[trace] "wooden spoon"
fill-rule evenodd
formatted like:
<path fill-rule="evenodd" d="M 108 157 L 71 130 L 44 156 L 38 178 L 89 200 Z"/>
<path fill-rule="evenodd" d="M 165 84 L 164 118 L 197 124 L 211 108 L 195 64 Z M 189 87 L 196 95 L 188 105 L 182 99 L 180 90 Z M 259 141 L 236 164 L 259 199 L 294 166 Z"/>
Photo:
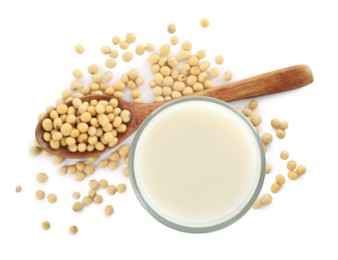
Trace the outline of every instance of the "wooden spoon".
<path fill-rule="evenodd" d="M 224 84 L 218 87 L 205 90 L 194 94 L 195 95 L 207 96 L 217 98 L 226 101 L 230 101 L 269 94 L 293 89 L 305 86 L 313 82 L 313 78 L 311 70 L 308 66 L 302 65 L 296 65 L 245 79 L 238 81 Z M 119 98 L 119 106 L 122 110 L 127 108 L 132 114 L 131 120 L 127 124 L 127 128 L 126 132 L 118 134 L 118 139 L 119 143 L 123 142 L 127 137 L 134 133 L 148 115 L 160 106 L 167 102 L 149 103 L 140 103 L 128 102 Z M 49 145 L 49 143 L 44 141 L 43 136 L 44 131 L 42 127 L 42 118 L 37 125 L 35 133 L 37 141 L 42 148 L 52 154 L 61 156 L 65 158 L 86 158 L 96 156 L 105 152 L 111 148 L 107 146 L 104 151 L 99 151 L 95 150 L 91 152 L 71 152 L 65 147 L 61 147 L 58 149 L 52 149 Z M 99 95 L 87 96 L 80 99 L 83 101 L 89 101 L 93 99 L 100 100 L 110 100 L 113 96 Z M 48 117 L 50 115 L 46 114 L 44 118 Z M 67 104 L 70 105 L 71 101 Z"/>

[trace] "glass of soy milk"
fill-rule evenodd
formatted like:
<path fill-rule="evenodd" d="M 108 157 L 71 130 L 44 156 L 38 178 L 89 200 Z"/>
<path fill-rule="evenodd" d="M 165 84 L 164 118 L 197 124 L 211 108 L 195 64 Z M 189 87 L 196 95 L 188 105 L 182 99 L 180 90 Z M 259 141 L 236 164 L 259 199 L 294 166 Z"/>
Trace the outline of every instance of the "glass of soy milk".
<path fill-rule="evenodd" d="M 178 99 L 165 104 L 152 113 L 143 123 L 137 132 L 133 141 L 129 162 L 129 174 L 134 191 L 142 206 L 156 219 L 165 225 L 180 231 L 195 233 L 211 232 L 225 227 L 240 219 L 251 207 L 258 196 L 263 184 L 265 172 L 265 156 L 260 139 L 255 129 L 244 116 L 230 105 L 218 99 L 197 96 Z"/>

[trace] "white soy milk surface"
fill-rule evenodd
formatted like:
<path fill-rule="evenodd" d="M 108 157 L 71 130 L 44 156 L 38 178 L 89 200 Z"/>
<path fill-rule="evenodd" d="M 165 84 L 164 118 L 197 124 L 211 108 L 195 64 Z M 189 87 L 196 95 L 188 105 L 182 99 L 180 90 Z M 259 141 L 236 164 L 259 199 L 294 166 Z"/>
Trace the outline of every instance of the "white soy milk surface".
<path fill-rule="evenodd" d="M 256 189 L 260 174 L 261 162 L 259 148 L 251 127 L 235 113 L 226 107 L 211 102 L 195 100 L 176 104 L 163 110 L 150 121 L 141 134 L 136 147 L 134 168 L 136 181 L 140 191 L 146 203 L 162 217 L 177 224 L 192 227 L 200 227 L 218 224 L 236 215 L 248 202 Z"/>

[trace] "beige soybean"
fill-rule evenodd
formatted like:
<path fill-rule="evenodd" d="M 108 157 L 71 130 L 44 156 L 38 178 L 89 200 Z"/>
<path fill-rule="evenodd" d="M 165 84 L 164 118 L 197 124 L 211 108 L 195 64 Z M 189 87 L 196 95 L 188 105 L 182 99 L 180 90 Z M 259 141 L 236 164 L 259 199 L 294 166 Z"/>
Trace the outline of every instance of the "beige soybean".
<path fill-rule="evenodd" d="M 199 59 L 204 59 L 206 56 L 206 52 L 203 50 L 198 50 L 196 53 L 196 57 Z"/>
<path fill-rule="evenodd" d="M 97 73 L 91 76 L 93 77 L 91 79 L 93 83 L 96 83 L 96 84 L 91 84 L 91 88 L 94 92 L 95 91 L 99 89 L 99 84 L 97 84 L 98 83 L 100 83 L 102 79 L 102 78 L 101 74 Z M 93 87 L 94 85 L 94 89 Z"/>
<path fill-rule="evenodd" d="M 216 68 L 211 68 L 209 71 L 209 73 L 210 77 L 214 78 L 218 76 L 219 74 L 219 70 Z"/>
<path fill-rule="evenodd" d="M 268 165 L 266 165 L 265 172 L 267 174 L 271 173 L 271 167 Z"/>
<path fill-rule="evenodd" d="M 72 209 L 76 212 L 81 212 L 82 211 L 84 207 L 82 203 L 80 202 L 75 202 L 72 207 Z"/>
<path fill-rule="evenodd" d="M 191 52 L 186 50 L 185 50 L 178 52 L 177 57 L 178 61 L 180 61 L 187 60 L 190 56 L 191 58 Z"/>
<path fill-rule="evenodd" d="M 192 49 L 192 45 L 191 42 L 187 41 L 183 41 L 185 42 L 182 42 L 182 49 L 186 51 L 190 51 Z"/>
<path fill-rule="evenodd" d="M 109 160 L 105 159 L 103 159 L 99 161 L 98 166 L 102 168 L 104 168 L 108 167 Z"/>
<path fill-rule="evenodd" d="M 172 90 L 171 97 L 174 99 L 176 99 L 181 97 L 182 96 L 181 92 L 174 90 L 173 92 Z"/>
<path fill-rule="evenodd" d="M 127 177 L 129 176 L 129 171 L 128 167 L 125 167 L 123 170 L 123 175 Z"/>
<path fill-rule="evenodd" d="M 107 45 L 105 45 L 101 47 L 101 52 L 104 54 L 109 54 L 111 51 L 111 47 Z"/>
<path fill-rule="evenodd" d="M 140 86 L 144 84 L 144 78 L 140 76 L 138 76 L 135 81 L 136 86 Z"/>
<path fill-rule="evenodd" d="M 30 153 L 35 156 L 36 156 L 40 154 L 41 154 L 42 150 L 40 147 L 34 146 L 32 148 L 31 146 Z"/>
<path fill-rule="evenodd" d="M 64 157 L 58 156 L 53 156 L 53 162 L 56 164 L 60 164 L 66 159 Z"/>
<path fill-rule="evenodd" d="M 79 90 L 82 86 L 80 82 L 81 81 L 75 80 L 71 82 L 71 85 L 70 85 L 73 90 Z"/>
<path fill-rule="evenodd" d="M 292 160 L 288 161 L 287 165 L 287 169 L 291 171 L 295 170 L 297 166 L 297 165 L 296 161 Z"/>
<path fill-rule="evenodd" d="M 116 60 L 112 59 L 107 59 L 105 62 L 105 66 L 108 68 L 112 68 L 116 67 L 117 63 Z"/>
<path fill-rule="evenodd" d="M 104 214 L 107 216 L 111 216 L 112 215 L 114 211 L 113 206 L 109 205 L 107 205 L 104 210 Z"/>
<path fill-rule="evenodd" d="M 19 193 L 22 191 L 22 187 L 19 185 L 17 185 L 15 189 L 16 192 Z"/>
<path fill-rule="evenodd" d="M 85 49 L 85 47 L 81 44 L 76 44 L 75 47 L 75 52 L 79 54 L 80 54 L 84 53 Z"/>
<path fill-rule="evenodd" d="M 164 100 L 165 99 L 161 96 L 157 96 L 154 98 L 154 102 L 163 102 Z"/>
<path fill-rule="evenodd" d="M 189 56 L 188 63 L 191 67 L 199 65 L 199 58 L 195 56 L 191 56 L 190 58 Z M 190 70 L 190 73 L 192 73 L 192 70 Z"/>
<path fill-rule="evenodd" d="M 38 173 L 36 176 L 36 178 L 37 182 L 42 183 L 44 183 L 48 181 L 48 175 L 45 173 Z"/>
<path fill-rule="evenodd" d="M 185 87 L 182 92 L 184 96 L 190 95 L 194 93 L 194 91 L 192 87 Z"/>
<path fill-rule="evenodd" d="M 279 183 L 273 183 L 271 186 L 271 192 L 274 193 L 278 193 L 281 187 Z"/>
<path fill-rule="evenodd" d="M 251 122 L 254 126 L 258 126 L 261 122 L 261 117 L 259 115 L 255 115 L 253 116 L 252 116 L 250 120 Z"/>
<path fill-rule="evenodd" d="M 81 181 L 85 179 L 86 175 L 85 173 L 81 172 L 76 172 L 74 175 L 76 180 L 79 181 Z"/>
<path fill-rule="evenodd" d="M 200 21 L 200 25 L 204 28 L 208 27 L 210 23 L 208 19 L 206 18 L 202 18 Z"/>
<path fill-rule="evenodd" d="M 288 178 L 291 180 L 297 180 L 298 179 L 298 175 L 297 172 L 293 171 L 289 171 L 288 174 Z"/>
<path fill-rule="evenodd" d="M 112 41 L 112 42 L 114 45 L 118 45 L 120 42 L 120 37 L 118 36 L 113 36 Z"/>
<path fill-rule="evenodd" d="M 110 54 L 109 52 L 109 57 L 115 59 L 118 57 L 119 53 L 117 50 L 111 50 Z"/>
<path fill-rule="evenodd" d="M 49 222 L 47 221 L 43 221 L 41 225 L 43 230 L 49 230 L 51 226 Z"/>
<path fill-rule="evenodd" d="M 171 73 L 171 69 L 167 66 L 162 66 L 160 69 L 160 73 L 164 76 L 169 76 Z"/>
<path fill-rule="evenodd" d="M 204 83 L 205 88 L 210 88 L 214 87 L 214 86 L 211 80 L 206 80 Z"/>
<path fill-rule="evenodd" d="M 204 72 L 208 70 L 210 66 L 210 63 L 207 61 L 202 61 L 199 65 L 200 70 Z"/>
<path fill-rule="evenodd" d="M 90 189 L 88 192 L 88 196 L 92 199 L 96 196 L 96 189 Z"/>
<path fill-rule="evenodd" d="M 159 51 L 161 56 L 165 57 L 165 56 L 169 55 L 170 51 L 170 45 L 166 44 L 161 46 L 160 45 L 160 49 Z M 164 65 L 163 63 L 162 67 Z"/>
<path fill-rule="evenodd" d="M 129 153 L 129 146 L 127 145 L 123 145 L 119 148 L 118 152 L 121 157 L 127 157 Z"/>
<path fill-rule="evenodd" d="M 223 64 L 224 59 L 222 55 L 217 55 L 215 58 L 215 63 L 219 65 Z"/>
<path fill-rule="evenodd" d="M 282 150 L 280 153 L 280 158 L 284 160 L 287 160 L 289 157 L 289 152 L 285 150 Z"/>
<path fill-rule="evenodd" d="M 224 80 L 229 81 L 233 78 L 233 73 L 230 71 L 225 71 L 223 75 Z"/>
<path fill-rule="evenodd" d="M 260 200 L 256 200 L 253 205 L 252 207 L 253 209 L 257 209 L 261 208 L 261 204 Z"/>
<path fill-rule="evenodd" d="M 175 46 L 176 45 L 177 45 L 179 41 L 178 37 L 174 36 L 172 36 L 170 40 L 170 43 Z"/>
<path fill-rule="evenodd" d="M 280 174 L 276 175 L 276 183 L 277 183 L 282 186 L 283 185 L 284 185 L 286 181 L 284 176 Z"/>
<path fill-rule="evenodd" d="M 91 180 L 90 180 L 88 184 L 91 189 L 95 189 L 94 190 L 99 188 L 99 184 L 97 180 L 93 179 Z"/>
<path fill-rule="evenodd" d="M 247 117 L 250 117 L 253 113 L 253 111 L 252 110 L 248 108 L 244 108 L 241 112 Z"/>
<path fill-rule="evenodd" d="M 126 191 L 127 187 L 125 184 L 122 183 L 118 185 L 117 188 L 117 192 L 120 193 L 124 193 Z"/>
<path fill-rule="evenodd" d="M 121 157 L 120 156 L 119 152 L 114 152 L 110 155 L 109 159 L 110 157 L 110 160 L 115 161 L 119 161 L 117 160 Z"/>
<path fill-rule="evenodd" d="M 37 200 L 43 200 L 45 197 L 45 192 L 41 190 L 37 190 L 35 193 L 35 196 Z"/>
<path fill-rule="evenodd" d="M 176 32 L 176 28 L 175 24 L 171 23 L 170 23 L 167 28 L 168 33 L 172 34 Z"/>
<path fill-rule="evenodd" d="M 286 132 L 284 130 L 280 129 L 279 128 L 276 132 L 276 136 L 280 139 L 281 139 L 285 138 L 286 134 Z"/>
<path fill-rule="evenodd" d="M 260 200 L 261 204 L 266 205 L 268 205 L 272 203 L 272 196 L 269 194 L 264 194 L 261 198 Z"/>
<path fill-rule="evenodd" d="M 99 69 L 98 65 L 94 64 L 90 64 L 92 65 L 89 65 L 87 69 L 88 71 L 88 73 L 93 74 L 97 73 Z"/>
<path fill-rule="evenodd" d="M 85 166 L 84 171 L 87 175 L 92 175 L 95 171 L 95 169 L 93 165 L 89 164 Z"/>
<path fill-rule="evenodd" d="M 281 121 L 279 126 L 282 130 L 286 130 L 288 127 L 288 122 L 286 121 Z"/>
<path fill-rule="evenodd" d="M 298 175 L 304 175 L 306 172 L 306 167 L 302 165 L 300 165 L 298 166 L 296 171 Z"/>
<path fill-rule="evenodd" d="M 103 197 L 101 195 L 97 194 L 96 194 L 93 199 L 93 203 L 94 202 L 98 204 L 101 204 L 103 201 Z"/>
<path fill-rule="evenodd" d="M 83 205 L 87 206 L 88 205 L 92 202 L 92 198 L 89 196 L 84 196 L 82 199 L 82 201 Z"/>
<path fill-rule="evenodd" d="M 136 41 L 136 38 L 135 34 L 131 33 L 127 33 L 125 38 L 128 43 L 132 43 Z"/>
<path fill-rule="evenodd" d="M 73 199 L 79 199 L 81 196 L 82 195 L 78 192 L 74 192 L 72 195 Z"/>
<path fill-rule="evenodd" d="M 153 53 L 153 54 L 149 56 L 148 61 L 149 63 L 154 65 L 155 64 L 159 61 L 160 58 L 158 54 Z"/>
<path fill-rule="evenodd" d="M 280 122 L 277 118 L 273 118 L 271 121 L 271 125 L 274 129 L 278 129 L 280 126 Z"/>
<path fill-rule="evenodd" d="M 72 226 L 69 228 L 69 232 L 72 234 L 77 234 L 78 232 L 78 227 L 76 226 Z"/>
<path fill-rule="evenodd" d="M 126 62 L 128 62 L 132 60 L 133 58 L 133 53 L 131 52 L 125 52 L 124 54 L 123 52 L 122 59 Z"/>
<path fill-rule="evenodd" d="M 153 93 L 155 97 L 161 96 L 162 94 L 162 88 L 158 86 L 156 88 L 155 86 L 152 90 Z"/>
<path fill-rule="evenodd" d="M 145 47 L 145 48 L 147 52 L 151 52 L 155 50 L 155 48 L 154 44 L 150 43 L 147 43 Z"/>
<path fill-rule="evenodd" d="M 107 188 L 107 193 L 110 195 L 114 195 L 116 193 L 117 189 L 115 185 L 109 185 Z"/>
<path fill-rule="evenodd" d="M 129 47 L 129 43 L 126 41 L 120 41 L 119 45 L 121 49 L 125 50 L 126 49 Z"/>
<path fill-rule="evenodd" d="M 271 143 L 273 139 L 272 135 L 268 133 L 264 133 L 266 134 L 263 134 L 261 139 L 263 143 L 264 144 L 266 145 Z"/>
<path fill-rule="evenodd" d="M 258 109 L 257 108 L 259 104 L 258 101 L 254 100 L 253 100 L 249 102 L 249 108 L 252 110 Z"/>
<path fill-rule="evenodd" d="M 76 70 L 73 70 L 73 77 L 76 79 L 81 79 L 83 75 L 82 71 L 78 69 L 74 69 Z"/>
<path fill-rule="evenodd" d="M 138 44 L 140 45 L 137 45 L 135 49 L 135 53 L 140 56 L 144 54 L 145 52 L 145 46 L 142 44 Z"/>
<path fill-rule="evenodd" d="M 103 179 L 99 181 L 99 186 L 100 188 L 104 188 L 104 189 L 108 187 L 108 181 L 104 179 Z"/>
<path fill-rule="evenodd" d="M 67 172 L 67 166 L 63 165 L 60 169 L 59 171 L 61 175 L 65 175 Z"/>
<path fill-rule="evenodd" d="M 52 203 L 56 203 L 57 201 L 57 196 L 55 194 L 51 193 L 52 194 L 48 194 L 47 197 L 48 202 Z"/>
<path fill-rule="evenodd" d="M 129 159 L 129 157 L 126 157 L 123 159 L 124 163 L 128 165 Z"/>

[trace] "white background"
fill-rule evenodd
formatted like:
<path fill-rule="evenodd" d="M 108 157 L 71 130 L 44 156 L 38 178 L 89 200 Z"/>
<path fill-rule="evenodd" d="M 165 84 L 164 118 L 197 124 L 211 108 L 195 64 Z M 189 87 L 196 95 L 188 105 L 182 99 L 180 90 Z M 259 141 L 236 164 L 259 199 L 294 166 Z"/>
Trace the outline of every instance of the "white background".
<path fill-rule="evenodd" d="M 310 258 L 337 259 L 337 190 L 338 176 L 336 166 L 337 129 L 336 118 L 337 73 L 338 47 L 337 32 L 338 16 L 333 1 L 106 1 L 26 1 L 12 0 L 0 2 L 0 17 L 1 125 L 0 129 L 1 147 L 1 170 L 0 259 L 211 259 L 303 259 Z M 193 50 L 205 49 L 210 61 L 217 54 L 223 54 L 225 62 L 221 67 L 222 71 L 229 69 L 233 71 L 235 80 L 296 64 L 307 64 L 312 68 L 315 80 L 313 84 L 305 88 L 289 92 L 258 98 L 260 102 L 259 112 L 263 118 L 262 130 L 272 132 L 269 122 L 272 117 L 288 120 L 290 126 L 285 140 L 275 140 L 266 156 L 274 171 L 266 179 L 264 191 L 268 191 L 277 173 L 286 174 L 285 164 L 277 156 L 282 149 L 288 149 L 292 158 L 308 167 L 308 173 L 296 182 L 288 181 L 275 197 L 272 205 L 259 211 L 251 211 L 235 224 L 218 232 L 206 234 L 187 234 L 172 230 L 155 221 L 139 204 L 130 186 L 125 194 L 107 198 L 102 205 L 92 205 L 79 214 L 72 212 L 72 192 L 77 190 L 84 194 L 87 189 L 87 181 L 79 183 L 69 176 L 60 176 L 56 165 L 47 156 L 33 157 L 28 152 L 33 143 L 37 115 L 56 100 L 72 79 L 71 71 L 75 68 L 85 69 L 89 63 L 103 64 L 105 57 L 98 51 L 103 44 L 110 44 L 113 35 L 123 36 L 128 32 L 134 32 L 138 37 L 138 43 L 152 42 L 158 45 L 168 42 L 169 36 L 166 29 L 169 22 L 176 23 L 179 40 L 190 40 L 193 44 Z M 117 171 L 100 170 L 93 176 L 98 179 L 107 178 L 111 183 L 130 182 L 121 173 L 122 167 Z M 41 188 L 47 192 L 55 192 L 60 198 L 54 206 L 45 201 L 36 201 L 34 192 Z M 116 78 L 129 66 L 143 67 L 142 71 L 147 71 L 146 56 L 141 56 L 136 63 L 120 66 L 115 71 Z M 41 171 L 47 172 L 50 178 L 48 183 L 39 186 L 35 181 L 35 174 Z M 103 215 L 103 207 L 110 202 L 115 208 L 114 216 L 108 218 Z M 84 55 L 75 55 L 74 48 L 75 43 L 83 43 L 87 49 Z M 201 17 L 209 17 L 210 27 L 204 30 L 198 25 Z M 49 220 L 53 227 L 48 231 L 43 231 L 40 225 L 43 220 Z M 69 225 L 78 225 L 79 233 L 75 236 L 68 234 Z M 23 190 L 19 195 L 14 191 L 17 184 L 22 184 Z M 243 105 L 247 104 L 247 100 L 233 103 Z"/>

